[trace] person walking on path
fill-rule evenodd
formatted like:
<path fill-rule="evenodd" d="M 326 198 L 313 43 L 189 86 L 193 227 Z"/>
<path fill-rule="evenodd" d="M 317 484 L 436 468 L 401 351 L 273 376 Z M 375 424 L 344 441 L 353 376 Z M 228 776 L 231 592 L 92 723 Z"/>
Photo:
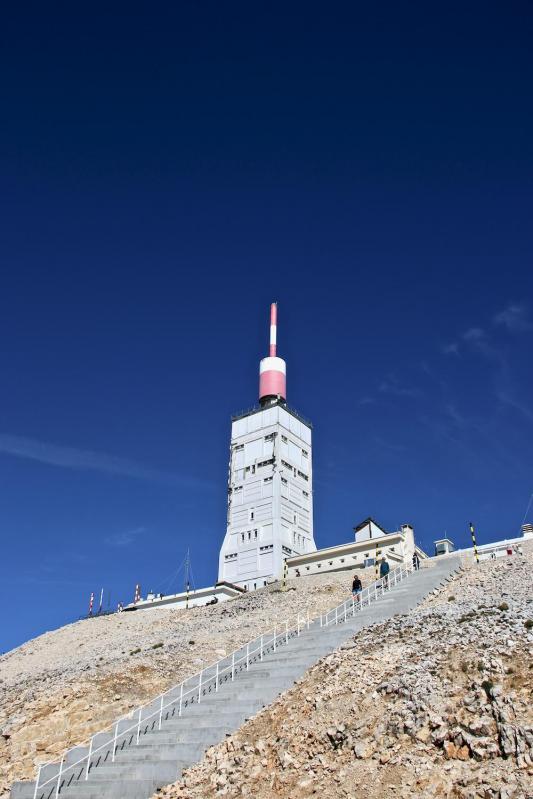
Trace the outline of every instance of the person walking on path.
<path fill-rule="evenodd" d="M 352 594 L 357 600 L 359 602 L 361 601 L 362 585 L 361 581 L 358 575 L 355 575 L 353 579 L 352 588 Z"/>
<path fill-rule="evenodd" d="M 382 580 L 382 583 L 385 588 L 388 588 L 389 579 L 388 574 L 389 576 L 390 566 L 384 556 L 381 561 L 380 568 L 380 576 Z"/>
<path fill-rule="evenodd" d="M 419 570 L 420 566 L 420 559 L 418 554 L 415 549 L 412 560 L 414 570 Z"/>

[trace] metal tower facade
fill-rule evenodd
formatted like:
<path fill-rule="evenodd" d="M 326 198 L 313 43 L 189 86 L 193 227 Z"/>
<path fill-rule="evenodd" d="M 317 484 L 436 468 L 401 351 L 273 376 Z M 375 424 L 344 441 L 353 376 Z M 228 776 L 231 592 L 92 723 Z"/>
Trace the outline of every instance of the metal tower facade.
<path fill-rule="evenodd" d="M 286 363 L 276 355 L 277 323 L 277 308 L 275 304 L 271 307 L 270 354 L 260 363 L 260 408 L 232 419 L 228 488 L 227 528 L 219 559 L 219 581 L 227 581 L 250 590 L 262 587 L 272 578 L 278 579 L 282 576 L 284 558 L 316 550 L 313 533 L 312 426 L 286 406 Z"/>

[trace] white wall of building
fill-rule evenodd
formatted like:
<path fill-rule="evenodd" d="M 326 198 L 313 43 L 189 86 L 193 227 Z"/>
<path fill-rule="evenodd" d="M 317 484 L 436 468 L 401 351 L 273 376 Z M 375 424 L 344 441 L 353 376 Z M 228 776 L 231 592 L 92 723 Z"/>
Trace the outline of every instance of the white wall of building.
<path fill-rule="evenodd" d="M 382 531 L 371 538 L 364 534 L 361 541 L 358 534 L 356 540 L 348 543 L 318 550 L 312 553 L 291 557 L 287 563 L 289 577 L 302 577 L 313 574 L 337 571 L 361 569 L 367 567 L 374 568 L 376 556 L 379 562 L 384 556 L 392 568 L 395 564 L 404 563 L 411 564 L 415 548 L 413 527 L 404 524 L 399 532 L 385 533 L 378 527 Z"/>
<path fill-rule="evenodd" d="M 281 578 L 284 559 L 292 555 L 316 550 L 313 533 L 312 450 L 311 428 L 295 415 L 281 406 L 277 405 L 256 411 L 232 421 L 228 489 L 227 528 L 219 559 L 219 581 L 227 581 L 251 590 L 262 587 L 272 578 Z"/>
<path fill-rule="evenodd" d="M 216 597 L 217 603 L 222 602 L 242 596 L 242 592 L 230 586 L 222 585 L 217 585 L 170 595 L 148 594 L 146 598 L 126 606 L 125 611 L 159 609 L 172 608 L 170 609 L 189 608 L 199 606 L 204 606 L 212 603 Z"/>

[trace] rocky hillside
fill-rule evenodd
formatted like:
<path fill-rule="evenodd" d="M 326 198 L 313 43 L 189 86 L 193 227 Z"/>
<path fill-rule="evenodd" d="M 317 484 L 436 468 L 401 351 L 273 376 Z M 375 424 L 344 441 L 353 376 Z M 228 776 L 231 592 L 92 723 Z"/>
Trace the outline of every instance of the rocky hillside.
<path fill-rule="evenodd" d="M 316 614 L 332 607 L 350 594 L 350 574 L 336 574 L 289 581 L 289 592 L 283 593 L 274 586 L 216 606 L 183 610 L 151 610 L 119 614 L 77 622 L 39 637 L 0 658 L 0 797 L 7 797 L 13 780 L 35 777 L 36 764 L 56 758 L 65 748 L 79 743 L 123 714 L 188 676 L 288 617 L 295 619 L 296 612 Z"/>
<path fill-rule="evenodd" d="M 533 791 L 533 548 L 527 547 L 523 556 L 472 564 L 450 584 L 413 613 L 360 632 L 350 642 L 314 666 L 298 684 L 224 742 L 208 751 L 203 761 L 185 773 L 184 779 L 157 794 L 168 799 L 214 799 L 218 797 L 240 797 L 297 799 L 317 795 L 322 799 L 363 796 L 367 799 L 406 797 L 461 797 L 465 799 L 532 799 Z"/>

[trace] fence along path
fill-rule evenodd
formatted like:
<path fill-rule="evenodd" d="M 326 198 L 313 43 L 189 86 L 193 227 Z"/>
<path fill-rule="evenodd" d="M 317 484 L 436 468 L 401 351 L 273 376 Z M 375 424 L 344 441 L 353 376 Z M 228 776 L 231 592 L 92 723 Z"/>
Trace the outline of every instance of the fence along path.
<path fill-rule="evenodd" d="M 359 600 L 352 597 L 329 611 L 315 618 L 300 615 L 286 620 L 117 721 L 82 744 L 67 750 L 60 760 L 40 765 L 35 783 L 20 782 L 13 784 L 11 799 L 68 799 L 78 797 L 85 799 L 148 799 L 157 788 L 176 780 L 183 769 L 198 761 L 206 749 L 240 726 L 245 720 L 285 691 L 314 663 L 364 626 L 382 621 L 397 613 L 408 612 L 459 569 L 459 558 L 446 559 L 415 572 L 410 565 L 401 565 L 389 573 L 388 586 L 380 579 L 363 590 Z"/>

